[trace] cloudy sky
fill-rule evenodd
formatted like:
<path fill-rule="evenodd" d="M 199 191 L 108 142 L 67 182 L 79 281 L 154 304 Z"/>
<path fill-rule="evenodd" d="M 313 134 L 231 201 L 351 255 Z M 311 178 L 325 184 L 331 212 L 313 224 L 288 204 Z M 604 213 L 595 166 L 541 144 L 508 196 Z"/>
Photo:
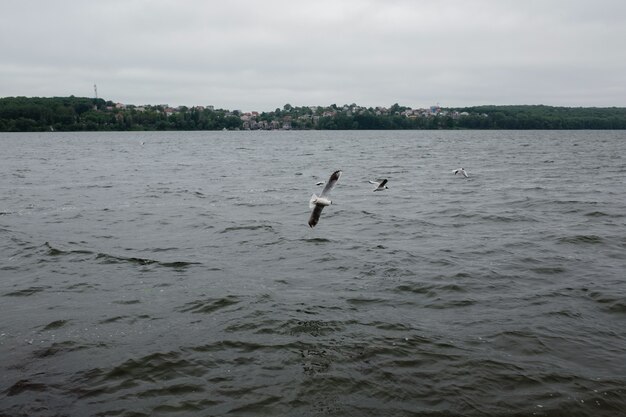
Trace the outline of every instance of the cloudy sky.
<path fill-rule="evenodd" d="M 296 106 L 358 103 L 367 106 L 399 104 L 416 108 L 437 104 L 447 107 L 487 104 L 539 104 L 573 106 L 626 106 L 626 1 L 622 0 L 302 0 L 240 0 L 220 1 L 198 0 L 0 0 L 0 96 L 94 96 L 94 82 L 100 98 L 131 104 L 210 105 L 230 109 L 269 111 L 288 103 Z"/>

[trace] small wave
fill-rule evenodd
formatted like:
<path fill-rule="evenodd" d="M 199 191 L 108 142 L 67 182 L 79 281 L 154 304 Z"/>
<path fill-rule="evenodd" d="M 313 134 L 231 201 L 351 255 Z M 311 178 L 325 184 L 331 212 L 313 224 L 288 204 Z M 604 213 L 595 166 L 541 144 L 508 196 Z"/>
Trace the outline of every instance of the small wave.
<path fill-rule="evenodd" d="M 4 296 L 21 297 L 30 296 L 37 293 L 41 292 L 45 290 L 50 287 L 33 286 L 25 289 L 19 290 L 4 294 Z"/>
<path fill-rule="evenodd" d="M 51 246 L 49 242 L 45 242 L 44 245 L 47 249 L 47 255 L 52 256 L 57 256 L 73 254 L 88 254 L 86 255 L 94 254 L 94 252 L 87 250 L 62 250 Z"/>
<path fill-rule="evenodd" d="M 228 351 L 245 352 L 256 352 L 260 351 L 268 346 L 253 342 L 226 340 L 221 340 L 216 342 L 187 348 L 186 349 L 196 352 L 203 352 L 201 353 L 210 352 Z"/>
<path fill-rule="evenodd" d="M 291 320 L 282 326 L 282 328 L 287 330 L 290 335 L 307 334 L 316 337 L 321 336 L 340 331 L 343 327 L 337 322 L 327 322 L 319 320 Z"/>
<path fill-rule="evenodd" d="M 438 286 L 437 289 L 438 289 L 445 292 L 452 292 L 456 293 L 459 292 L 464 293 L 468 291 L 463 287 L 457 284 L 446 284 L 444 285 Z M 468 276 L 465 274 L 457 274 L 456 277 L 463 276 Z"/>
<path fill-rule="evenodd" d="M 259 400 L 250 402 L 244 405 L 234 408 L 229 411 L 229 414 L 241 415 L 256 414 L 266 414 L 264 415 L 272 414 L 272 408 L 267 408 L 274 404 L 279 403 L 283 400 L 283 396 L 269 395 L 263 395 L 263 398 Z"/>
<path fill-rule="evenodd" d="M 421 282 L 411 282 L 403 283 L 395 288 L 395 291 L 400 292 L 410 292 L 423 294 L 428 293 L 432 293 L 439 289 L 448 292 L 467 292 L 466 288 L 456 283 L 460 280 L 471 277 L 471 275 L 460 271 L 459 273 L 447 275 L 437 275 L 434 277 L 440 284 Z"/>
<path fill-rule="evenodd" d="M 300 239 L 300 241 L 317 244 L 328 243 L 332 241 L 326 238 L 303 238 L 305 239 Z"/>
<path fill-rule="evenodd" d="M 465 307 L 474 305 L 478 302 L 475 300 L 468 299 L 446 300 L 442 299 L 438 299 L 430 304 L 425 305 L 425 307 L 435 309 L 443 309 L 461 307 Z"/>
<path fill-rule="evenodd" d="M 182 269 L 192 265 L 196 265 L 200 262 L 178 261 L 172 261 L 166 262 L 148 258 L 143 258 L 132 256 L 121 256 L 104 253 L 97 253 L 93 251 L 84 249 L 63 250 L 52 246 L 49 242 L 45 242 L 46 254 L 47 256 L 56 257 L 76 255 L 91 255 L 84 260 L 90 259 L 90 257 L 104 264 L 112 264 L 127 263 L 139 265 L 156 265 L 168 268 Z M 158 248 L 150 250 L 154 252 L 161 252 L 175 250 L 175 248 Z"/>
<path fill-rule="evenodd" d="M 225 233 L 240 231 L 245 230 L 252 230 L 250 231 L 258 230 L 262 230 L 273 231 L 273 227 L 269 225 L 250 225 L 246 226 L 238 226 L 228 227 L 218 233 L 224 234 Z"/>
<path fill-rule="evenodd" d="M 37 358 L 45 358 L 61 354 L 97 347 L 103 347 L 107 345 L 103 343 L 93 344 L 83 344 L 72 341 L 65 341 L 63 342 L 57 342 L 53 343 L 49 346 L 38 349 L 33 352 L 33 355 Z"/>
<path fill-rule="evenodd" d="M 178 250 L 180 248 L 174 247 L 160 248 L 156 247 L 158 248 L 154 248 L 146 249 L 146 251 L 153 252 L 162 252 Z"/>
<path fill-rule="evenodd" d="M 213 299 L 199 300 L 188 303 L 181 307 L 176 310 L 182 312 L 203 313 L 205 314 L 212 313 L 218 310 L 229 307 L 238 303 L 239 303 L 239 299 L 234 296 L 229 296 L 217 299 Z"/>
<path fill-rule="evenodd" d="M 378 329 L 383 330 L 390 331 L 407 332 L 414 331 L 413 327 L 403 323 L 390 323 L 384 322 L 376 321 L 368 324 Z"/>
<path fill-rule="evenodd" d="M 433 294 L 433 285 L 428 285 L 421 283 L 411 283 L 409 284 L 403 284 L 395 287 L 395 291 L 402 293 L 407 292 L 415 294 Z"/>
<path fill-rule="evenodd" d="M 453 266 L 457 264 L 452 260 L 444 258 L 438 258 L 440 259 L 435 259 L 429 260 L 429 263 L 438 266 Z"/>
<path fill-rule="evenodd" d="M 568 236 L 560 238 L 559 241 L 560 243 L 577 244 L 596 244 L 603 243 L 604 240 L 599 236 L 595 235 L 576 235 L 574 236 Z"/>
<path fill-rule="evenodd" d="M 387 303 L 388 300 L 381 298 L 372 298 L 360 297 L 358 298 L 348 298 L 347 297 L 346 302 L 353 305 L 365 305 L 383 303 Z"/>
<path fill-rule="evenodd" d="M 494 347 L 505 347 L 508 349 L 514 349 L 525 354 L 540 354 L 545 353 L 548 349 L 547 345 L 537 333 L 530 330 L 522 329 L 520 330 L 511 330 L 498 333 L 488 338 Z"/>
<path fill-rule="evenodd" d="M 74 292 L 81 293 L 89 291 L 95 289 L 97 286 L 90 283 L 86 283 L 82 282 L 84 283 L 78 283 L 72 284 L 66 287 L 63 291 L 66 292 Z"/>
<path fill-rule="evenodd" d="M 617 300 L 609 304 L 607 308 L 608 311 L 614 313 L 626 313 L 626 300 L 621 299 L 623 300 Z"/>
<path fill-rule="evenodd" d="M 626 313 L 626 298 L 622 297 L 618 295 L 611 295 L 603 293 L 604 292 L 596 291 L 589 293 L 589 297 L 594 301 L 602 306 L 603 309 L 611 313 Z"/>
<path fill-rule="evenodd" d="M 612 216 L 606 213 L 599 211 L 595 211 L 587 213 L 586 212 L 585 216 L 590 217 L 605 217 Z"/>
<path fill-rule="evenodd" d="M 107 185 L 95 184 L 91 184 L 93 185 L 88 185 L 85 187 L 89 189 L 94 188 L 98 189 L 101 188 L 106 189 L 113 188 L 113 185 Z"/>
<path fill-rule="evenodd" d="M 102 263 L 109 264 L 114 264 L 121 263 L 125 262 L 138 264 L 143 265 L 147 265 L 157 263 L 157 261 L 152 259 L 133 257 L 124 257 L 111 255 L 102 253 L 97 253 L 96 259 L 102 260 Z"/>
<path fill-rule="evenodd" d="M 557 266 L 552 266 L 554 267 L 545 266 L 547 267 L 543 267 L 531 268 L 530 270 L 536 273 L 541 274 L 551 275 L 554 274 L 559 274 L 565 272 L 566 270 L 565 268 Z"/>
<path fill-rule="evenodd" d="M 55 330 L 60 328 L 64 326 L 69 323 L 69 320 L 56 320 L 46 325 L 43 329 L 44 331 Z"/>
<path fill-rule="evenodd" d="M 152 353 L 148 355 L 133 359 L 129 359 L 120 364 L 109 369 L 95 368 L 84 371 L 74 377 L 73 382 L 78 386 L 72 391 L 81 397 L 89 397 L 108 396 L 113 393 L 127 390 L 138 385 L 137 379 L 144 381 L 141 391 L 134 393 L 134 397 L 158 388 L 163 390 L 168 384 L 164 382 L 175 378 L 180 375 L 200 376 L 205 373 L 201 365 L 192 360 L 181 358 L 181 353 L 176 351 Z M 152 385 L 152 381 L 160 381 L 159 384 Z M 173 382 L 172 386 L 177 386 L 181 382 Z"/>
<path fill-rule="evenodd" d="M 40 383 L 32 382 L 27 379 L 23 379 L 18 381 L 10 387 L 4 392 L 7 396 L 13 396 L 29 391 L 39 392 L 43 392 L 47 390 L 47 385 Z"/>
<path fill-rule="evenodd" d="M 1 268 L 0 266 L 0 271 L 16 271 L 20 269 L 20 267 L 18 266 L 2 266 Z"/>
<path fill-rule="evenodd" d="M 194 393 L 200 393 L 205 391 L 205 386 L 196 384 L 186 383 L 178 383 L 180 384 L 175 384 L 162 388 L 148 389 L 137 394 L 137 397 L 141 398 L 152 397 L 175 396 Z M 199 411 L 203 408 L 198 409 L 196 408 L 190 408 L 184 405 L 178 407 L 167 405 L 163 405 L 154 409 L 154 411 L 172 412 L 183 411 Z"/>
<path fill-rule="evenodd" d="M 114 323 L 124 319 L 129 318 L 129 316 L 116 316 L 106 319 L 102 320 L 97 323 L 102 324 Z"/>
<path fill-rule="evenodd" d="M 178 269 L 187 267 L 193 265 L 198 265 L 201 263 L 197 262 L 175 261 L 171 262 L 157 262 L 160 266 Z M 218 268 L 213 268 L 210 270 L 221 270 Z"/>
<path fill-rule="evenodd" d="M 598 205 L 598 202 L 594 201 L 574 200 L 550 200 L 549 202 L 550 204 L 559 205 L 573 206 L 574 205 L 590 205 L 594 206 Z"/>
<path fill-rule="evenodd" d="M 546 313 L 551 316 L 561 317 L 572 318 L 579 318 L 583 316 L 580 312 L 574 311 L 570 309 L 558 309 L 560 310 L 549 312 L 550 313 Z"/>
<path fill-rule="evenodd" d="M 160 266 L 178 269 L 185 268 L 189 266 L 194 265 L 201 264 L 198 262 L 176 261 L 170 262 L 165 262 L 159 261 L 152 259 L 147 258 L 131 257 L 127 257 L 111 255 L 103 253 L 97 253 L 96 259 L 100 260 L 105 264 L 111 264 L 128 263 L 142 265 L 150 265 L 155 264 Z"/>
<path fill-rule="evenodd" d="M 534 222 L 537 220 L 521 215 L 513 215 L 509 216 L 501 215 L 482 215 L 481 219 L 486 221 L 497 222 L 509 223 L 516 222 L 526 222 L 530 221 Z"/>
<path fill-rule="evenodd" d="M 134 299 L 130 300 L 123 300 L 113 301 L 113 303 L 123 305 L 141 304 L 141 301 L 137 299 Z"/>

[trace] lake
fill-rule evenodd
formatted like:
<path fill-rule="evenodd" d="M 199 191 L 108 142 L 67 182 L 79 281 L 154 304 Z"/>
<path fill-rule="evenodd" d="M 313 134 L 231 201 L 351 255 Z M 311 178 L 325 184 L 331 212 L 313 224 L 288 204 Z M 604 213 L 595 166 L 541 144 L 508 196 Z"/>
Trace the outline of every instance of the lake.
<path fill-rule="evenodd" d="M 616 416 L 626 409 L 626 131 L 261 131 L 233 132 L 0 133 L 0 415 L 15 416 L 477 416 Z M 344 171 L 316 228 L 308 228 L 310 196 L 321 191 L 317 184 L 339 168 Z M 389 189 L 378 193 L 368 180 L 387 178 Z M 451 173 L 464 166 L 469 179 Z"/>

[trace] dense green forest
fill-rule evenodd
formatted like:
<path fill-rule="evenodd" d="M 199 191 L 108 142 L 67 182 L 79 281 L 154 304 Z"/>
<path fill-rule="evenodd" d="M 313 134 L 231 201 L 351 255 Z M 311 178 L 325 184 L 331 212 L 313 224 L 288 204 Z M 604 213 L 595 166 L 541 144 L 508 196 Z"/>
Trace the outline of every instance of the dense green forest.
<path fill-rule="evenodd" d="M 389 107 L 366 108 L 355 104 L 340 106 L 334 104 L 327 106 L 294 107 L 289 104 L 270 112 L 244 112 L 233 110 L 215 109 L 211 106 L 180 107 L 172 108 L 166 105 L 147 105 L 143 106 L 127 105 L 99 99 L 69 96 L 71 97 L 37 98 L 16 97 L 0 98 L 0 131 L 11 132 L 44 131 L 107 131 L 152 130 L 315 129 L 549 129 L 626 129 L 626 108 L 577 108 L 536 105 L 501 106 L 483 106 L 460 108 L 441 108 L 436 106 L 426 109 L 414 109 L 396 104 Z"/>

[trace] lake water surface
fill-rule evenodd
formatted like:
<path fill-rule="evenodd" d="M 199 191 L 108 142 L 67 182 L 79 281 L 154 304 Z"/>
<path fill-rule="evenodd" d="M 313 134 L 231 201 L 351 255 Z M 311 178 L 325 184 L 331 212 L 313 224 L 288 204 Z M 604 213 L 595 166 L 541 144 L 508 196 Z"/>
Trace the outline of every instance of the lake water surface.
<path fill-rule="evenodd" d="M 0 133 L 0 416 L 528 416 L 618 416 L 626 411 L 626 131 L 388 131 L 378 132 L 280 131 L 276 132 Z M 321 190 L 314 185 L 338 168 L 344 172 L 316 229 L 307 227 L 310 195 Z M 374 193 L 368 179 L 389 178 L 389 190 Z M 470 173 L 467 180 L 451 173 L 461 165 Z"/>

